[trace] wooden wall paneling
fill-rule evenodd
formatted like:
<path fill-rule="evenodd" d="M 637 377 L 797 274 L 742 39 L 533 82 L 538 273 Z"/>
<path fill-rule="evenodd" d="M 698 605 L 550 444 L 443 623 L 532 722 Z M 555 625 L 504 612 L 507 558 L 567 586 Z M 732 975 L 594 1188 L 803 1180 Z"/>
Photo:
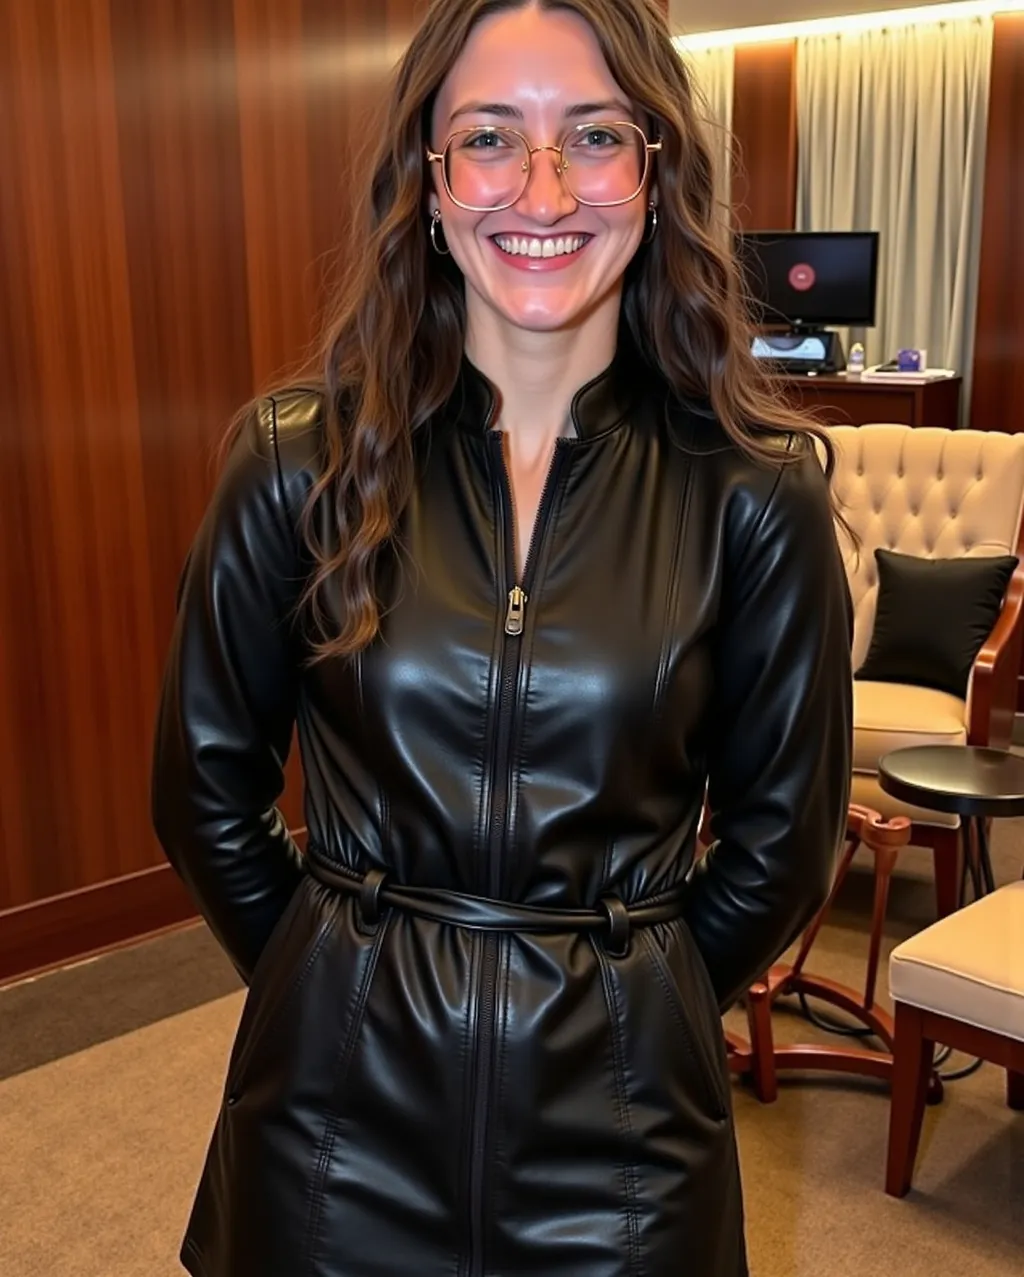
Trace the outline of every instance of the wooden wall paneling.
<path fill-rule="evenodd" d="M 142 935 L 179 925 L 195 916 L 195 909 L 183 884 L 166 861 L 155 866 L 13 908 L 0 915 L 0 985 L 26 974 L 58 966 L 81 956 L 116 948 Z"/>
<path fill-rule="evenodd" d="M 1016 432 L 1024 429 L 1024 247 L 1020 234 L 1021 212 L 1024 207 L 1024 14 L 996 16 L 995 25 L 989 115 L 971 424 L 974 428 Z M 1018 684 L 1018 712 L 1024 713 L 1024 665 Z"/>
<path fill-rule="evenodd" d="M 0 376 L 5 390 L 0 399 L 0 563 L 0 906 L 32 897 L 30 865 L 21 851 L 29 842 L 33 814 L 23 776 L 29 755 L 41 762 L 43 752 L 28 739 L 27 680 L 21 667 L 34 615 L 28 547 L 29 512 L 27 444 L 34 440 L 31 389 L 37 379 L 35 350 L 30 328 L 17 312 L 29 295 L 27 231 L 21 185 L 11 180 L 0 182 L 0 264 L 4 277 L 0 292 Z M 0 6 L 0 165 L 7 174 L 16 172 L 20 136 L 27 127 L 15 77 L 16 53 L 10 5 Z M 53 830 L 40 828 L 40 839 Z"/>
<path fill-rule="evenodd" d="M 1024 213 L 1024 13 L 996 16 L 989 115 L 979 293 L 971 422 L 975 428 L 1008 431 L 1024 430 L 1024 246 L 1020 230 Z"/>
<path fill-rule="evenodd" d="M 311 355 L 317 333 L 318 296 L 315 257 L 311 238 L 307 95 L 312 51 L 304 38 L 303 0 L 234 0 L 235 45 L 251 362 L 255 392 L 265 392 Z M 302 825 L 302 774 L 294 741 L 281 806 L 290 827 Z"/>
<path fill-rule="evenodd" d="M 306 37 L 311 48 L 318 51 L 308 83 L 312 239 L 319 266 L 317 281 L 321 299 L 329 296 L 349 254 L 361 252 L 360 245 L 350 240 L 350 215 L 362 183 L 367 179 L 384 112 L 387 86 L 396 65 L 417 26 L 423 7 L 419 0 L 393 0 L 375 5 L 372 0 L 341 6 L 329 0 L 305 0 Z"/>
<path fill-rule="evenodd" d="M 4 757 L 0 773 L 0 808 L 4 809 L 5 907 L 137 868 L 146 798 L 138 790 L 139 740 L 146 719 L 143 697 L 155 670 L 124 240 L 118 193 L 118 161 L 109 33 L 103 4 L 53 0 L 44 4 L 5 4 L 0 35 L 6 96 L 4 238 L 7 285 L 1 295 L 7 336 L 0 362 L 5 383 L 4 463 L 0 477 L 0 529 L 6 551 L 22 550 L 4 575 Z"/>
<path fill-rule="evenodd" d="M 180 569 L 215 480 L 215 448 L 230 417 L 258 386 L 304 354 L 323 295 L 323 255 L 339 241 L 351 192 L 364 174 L 355 161 L 389 73 L 419 17 L 418 0 L 151 0 L 0 0 L 0 245 L 5 271 L 0 297 L 0 531 L 5 547 L 0 569 L 0 979 L 187 917 L 190 905 L 158 850 L 149 822 L 149 767 L 153 719 Z M 297 803 L 285 811 L 298 824 Z"/>
<path fill-rule="evenodd" d="M 256 388 L 264 388 L 301 358 L 313 342 L 318 304 L 315 257 L 310 225 L 310 164 L 307 105 L 314 52 L 305 41 L 302 0 L 235 0 L 234 11 L 247 277 L 250 314 L 251 361 Z"/>
<path fill-rule="evenodd" d="M 392 0 L 391 5 L 341 5 L 331 0 L 234 0 L 253 371 L 257 388 L 266 387 L 314 356 L 327 304 L 344 257 L 354 251 L 348 232 L 352 197 L 362 181 L 381 117 L 387 78 L 409 41 L 419 15 L 414 0 Z M 293 750 L 282 809 L 293 828 L 302 823 L 301 770 Z"/>
<path fill-rule="evenodd" d="M 216 480 L 216 450 L 233 414 L 253 392 L 253 375 L 233 5 L 231 0 L 166 0 L 141 6 L 132 0 L 109 0 L 112 24 L 127 254 L 131 292 L 143 462 L 143 487 L 150 526 L 149 565 L 154 601 L 157 668 L 162 669 L 173 622 L 175 591 L 183 562 Z M 141 690 L 148 717 L 139 739 L 139 784 L 148 791 L 148 765 L 159 680 Z M 149 833 L 146 864 L 163 858 Z"/>
<path fill-rule="evenodd" d="M 150 558 L 161 661 L 172 623 L 175 586 L 185 553 L 203 513 L 215 478 L 215 449 L 231 417 L 253 391 L 239 123 L 235 74 L 232 0 L 165 0 L 140 6 L 135 0 L 109 0 L 112 19 L 127 254 L 132 302 L 146 504 L 152 531 Z"/>
<path fill-rule="evenodd" d="M 733 132 L 736 150 L 733 183 L 733 202 L 741 229 L 792 229 L 795 225 L 797 189 L 796 41 L 783 41 L 768 44 L 736 46 L 735 58 Z"/>

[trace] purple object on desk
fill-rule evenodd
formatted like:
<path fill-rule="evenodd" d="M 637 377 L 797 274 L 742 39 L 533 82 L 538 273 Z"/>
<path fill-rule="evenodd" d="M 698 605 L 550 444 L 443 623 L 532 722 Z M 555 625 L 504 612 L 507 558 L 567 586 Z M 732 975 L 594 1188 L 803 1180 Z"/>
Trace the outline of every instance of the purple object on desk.
<path fill-rule="evenodd" d="M 905 349 L 899 351 L 897 358 L 897 364 L 899 372 L 919 372 L 921 369 L 921 362 L 920 351 L 913 349 Z"/>

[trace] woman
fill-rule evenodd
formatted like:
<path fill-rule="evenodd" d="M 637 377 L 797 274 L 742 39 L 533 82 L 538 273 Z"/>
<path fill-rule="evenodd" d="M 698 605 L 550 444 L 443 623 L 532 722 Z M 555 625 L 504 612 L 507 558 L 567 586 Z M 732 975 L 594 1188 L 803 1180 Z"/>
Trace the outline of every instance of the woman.
<path fill-rule="evenodd" d="M 370 210 L 325 358 L 326 388 L 293 388 L 260 401 L 247 416 L 186 568 L 160 719 L 155 762 L 155 822 L 165 848 L 250 988 L 182 1258 L 195 1277 L 669 1277 L 732 1277 L 745 1271 L 741 1197 L 719 1014 L 790 942 L 824 898 L 846 813 L 850 732 L 849 606 L 826 483 L 807 427 L 771 401 L 752 362 L 733 264 L 717 250 L 711 167 L 684 69 L 647 0 L 566 0 L 558 5 L 435 0 L 400 67 L 372 180 Z M 275 807 L 296 721 L 306 782 L 307 853 L 300 858 Z M 706 782 L 714 847 L 693 867 Z"/>

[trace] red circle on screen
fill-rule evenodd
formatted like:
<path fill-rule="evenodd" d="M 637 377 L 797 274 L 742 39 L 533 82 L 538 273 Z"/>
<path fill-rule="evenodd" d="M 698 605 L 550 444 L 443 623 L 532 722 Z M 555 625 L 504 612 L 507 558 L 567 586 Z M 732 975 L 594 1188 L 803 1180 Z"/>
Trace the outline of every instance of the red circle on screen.
<path fill-rule="evenodd" d="M 816 282 L 816 272 L 810 264 L 801 263 L 794 266 L 789 273 L 789 283 L 795 290 L 803 292 L 810 290 Z"/>

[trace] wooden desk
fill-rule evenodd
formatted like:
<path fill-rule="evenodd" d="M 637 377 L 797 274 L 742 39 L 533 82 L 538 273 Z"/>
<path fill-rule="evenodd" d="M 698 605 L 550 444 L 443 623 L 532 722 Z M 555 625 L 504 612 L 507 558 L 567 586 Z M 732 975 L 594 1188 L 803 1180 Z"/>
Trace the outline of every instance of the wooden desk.
<path fill-rule="evenodd" d="M 958 377 L 924 384 L 881 384 L 838 375 L 824 375 L 815 377 L 783 377 L 779 379 L 787 395 L 796 406 L 809 409 L 828 425 L 860 425 L 872 423 L 898 424 L 956 429 L 959 424 L 962 378 Z"/>

